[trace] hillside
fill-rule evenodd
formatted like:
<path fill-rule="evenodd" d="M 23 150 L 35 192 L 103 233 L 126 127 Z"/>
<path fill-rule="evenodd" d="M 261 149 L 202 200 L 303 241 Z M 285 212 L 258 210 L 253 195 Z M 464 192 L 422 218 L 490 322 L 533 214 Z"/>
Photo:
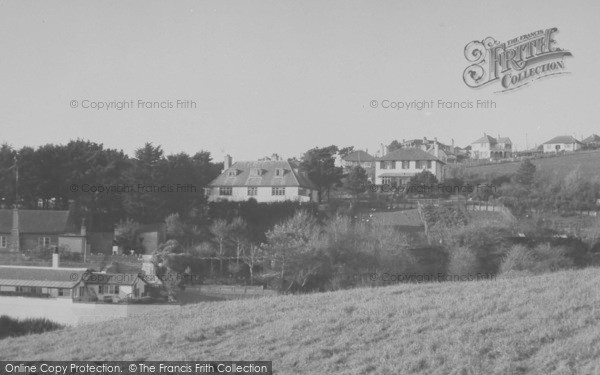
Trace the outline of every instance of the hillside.
<path fill-rule="evenodd" d="M 105 360 L 111 359 L 144 360 L 243 360 L 273 360 L 276 374 L 366 374 L 522 374 L 600 373 L 600 275 L 597 268 L 536 276 L 490 281 L 435 284 L 403 285 L 299 296 L 284 296 L 254 300 L 219 302 L 184 307 L 176 314 L 152 314 L 136 319 L 128 318 L 38 335 L 0 341 L 0 359 Z"/>
<path fill-rule="evenodd" d="M 585 152 L 561 155 L 560 156 L 535 159 L 531 159 L 536 166 L 538 171 L 542 171 L 546 173 L 556 173 L 562 177 L 580 165 L 582 173 L 593 176 L 600 176 L 600 151 L 594 152 Z M 467 167 L 466 171 L 470 173 L 501 175 L 515 173 L 521 162 L 510 162 L 471 167 Z"/>

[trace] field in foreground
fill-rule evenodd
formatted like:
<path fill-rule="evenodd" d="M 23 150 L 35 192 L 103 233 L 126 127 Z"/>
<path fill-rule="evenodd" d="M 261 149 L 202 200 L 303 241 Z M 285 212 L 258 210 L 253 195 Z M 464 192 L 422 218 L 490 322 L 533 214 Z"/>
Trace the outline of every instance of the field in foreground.
<path fill-rule="evenodd" d="M 542 171 L 545 173 L 557 174 L 559 176 L 563 177 L 576 168 L 581 166 L 581 172 L 585 175 L 596 176 L 600 175 L 600 150 L 593 152 L 584 152 L 568 154 L 552 157 L 536 159 L 530 159 L 536 166 L 538 171 Z M 511 162 L 507 163 L 500 163 L 466 168 L 467 172 L 471 173 L 499 175 L 507 175 L 515 173 L 520 166 L 520 162 Z"/>
<path fill-rule="evenodd" d="M 0 340 L 0 360 L 199 360 L 272 360 L 276 374 L 412 374 L 599 374 L 600 367 L 600 269 L 592 268 L 579 271 L 568 271 L 539 276 L 476 282 L 406 285 L 299 296 L 287 296 L 250 300 L 207 303 L 183 307 L 176 313 L 159 313 L 31 336 Z"/>

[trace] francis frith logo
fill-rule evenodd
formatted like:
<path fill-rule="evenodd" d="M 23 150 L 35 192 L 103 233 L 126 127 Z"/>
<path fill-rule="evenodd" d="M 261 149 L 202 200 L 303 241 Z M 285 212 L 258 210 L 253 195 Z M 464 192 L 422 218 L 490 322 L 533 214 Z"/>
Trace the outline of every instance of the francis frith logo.
<path fill-rule="evenodd" d="M 542 78 L 568 73 L 565 69 L 564 57 L 573 56 L 569 51 L 559 48 L 554 38 L 558 31 L 557 27 L 544 30 L 538 30 L 501 43 L 491 37 L 486 38 L 481 41 L 474 41 L 466 45 L 464 52 L 466 59 L 473 64 L 466 68 L 463 74 L 463 79 L 466 85 L 472 88 L 478 88 L 496 82 L 500 84 L 501 88 L 498 92 L 503 92 L 513 90 L 522 87 Z"/>

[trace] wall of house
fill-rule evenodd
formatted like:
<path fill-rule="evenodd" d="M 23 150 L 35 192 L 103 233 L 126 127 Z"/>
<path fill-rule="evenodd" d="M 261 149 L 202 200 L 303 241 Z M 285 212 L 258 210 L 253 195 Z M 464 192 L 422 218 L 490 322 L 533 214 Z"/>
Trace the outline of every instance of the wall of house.
<path fill-rule="evenodd" d="M 544 144 L 543 147 L 543 151 L 546 153 L 550 153 L 558 151 L 565 151 L 569 152 L 572 151 L 576 151 L 580 149 L 581 145 L 577 143 L 561 143 L 557 144 Z M 559 149 L 557 151 L 557 147 L 558 145 Z"/>
<path fill-rule="evenodd" d="M 217 201 L 221 200 L 234 201 L 245 201 L 251 198 L 257 199 L 256 200 L 261 203 L 278 202 L 289 200 L 304 202 L 310 202 L 313 194 L 311 189 L 292 187 L 285 187 L 285 195 L 272 195 L 272 187 L 257 187 L 257 195 L 248 195 L 248 187 L 232 187 L 232 195 L 228 196 L 219 195 L 219 188 L 212 188 L 210 191 L 209 201 Z M 304 195 L 299 195 L 299 189 L 303 189 Z"/>
<path fill-rule="evenodd" d="M 58 244 L 59 248 L 64 248 L 65 250 L 70 252 L 83 254 L 85 249 L 85 243 L 86 245 L 85 237 L 77 236 L 58 236 Z"/>
<path fill-rule="evenodd" d="M 425 168 L 417 169 L 416 166 L 416 161 L 409 161 L 408 169 L 402 169 L 402 161 L 395 161 L 395 168 L 391 169 L 381 169 L 381 163 L 377 161 L 376 168 L 376 184 L 381 185 L 383 184 L 383 179 L 380 174 L 389 173 L 399 173 L 407 175 L 406 180 L 413 176 L 425 170 L 430 172 L 435 175 L 439 182 L 443 182 L 445 177 L 444 172 L 444 166 L 442 162 L 436 161 L 431 161 L 431 168 Z M 427 161 L 421 162 L 427 167 Z"/>

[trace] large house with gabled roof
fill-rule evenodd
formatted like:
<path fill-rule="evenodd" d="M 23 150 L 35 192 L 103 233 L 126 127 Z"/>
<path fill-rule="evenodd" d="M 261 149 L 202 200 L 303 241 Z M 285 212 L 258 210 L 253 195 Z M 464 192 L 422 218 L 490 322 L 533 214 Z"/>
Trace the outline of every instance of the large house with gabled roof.
<path fill-rule="evenodd" d="M 513 157 L 512 141 L 507 137 L 499 137 L 495 138 L 484 133 L 484 136 L 478 139 L 471 144 L 471 157 L 475 159 L 490 159 L 495 160 L 509 158 Z"/>
<path fill-rule="evenodd" d="M 309 202 L 318 202 L 318 189 L 305 173 L 300 171 L 298 167 L 292 162 L 284 160 L 238 161 L 232 164 L 231 156 L 227 155 L 224 164 L 224 168 L 221 174 L 209 184 L 205 191 L 208 200 L 212 202 L 217 201 L 245 201 L 253 198 L 260 203 L 288 201 Z"/>
<path fill-rule="evenodd" d="M 377 185 L 396 185 L 407 184 L 413 176 L 424 171 L 428 171 L 435 175 L 439 182 L 443 181 L 445 177 L 445 163 L 433 154 L 418 148 L 400 148 L 385 155 L 377 160 L 375 173 Z"/>

